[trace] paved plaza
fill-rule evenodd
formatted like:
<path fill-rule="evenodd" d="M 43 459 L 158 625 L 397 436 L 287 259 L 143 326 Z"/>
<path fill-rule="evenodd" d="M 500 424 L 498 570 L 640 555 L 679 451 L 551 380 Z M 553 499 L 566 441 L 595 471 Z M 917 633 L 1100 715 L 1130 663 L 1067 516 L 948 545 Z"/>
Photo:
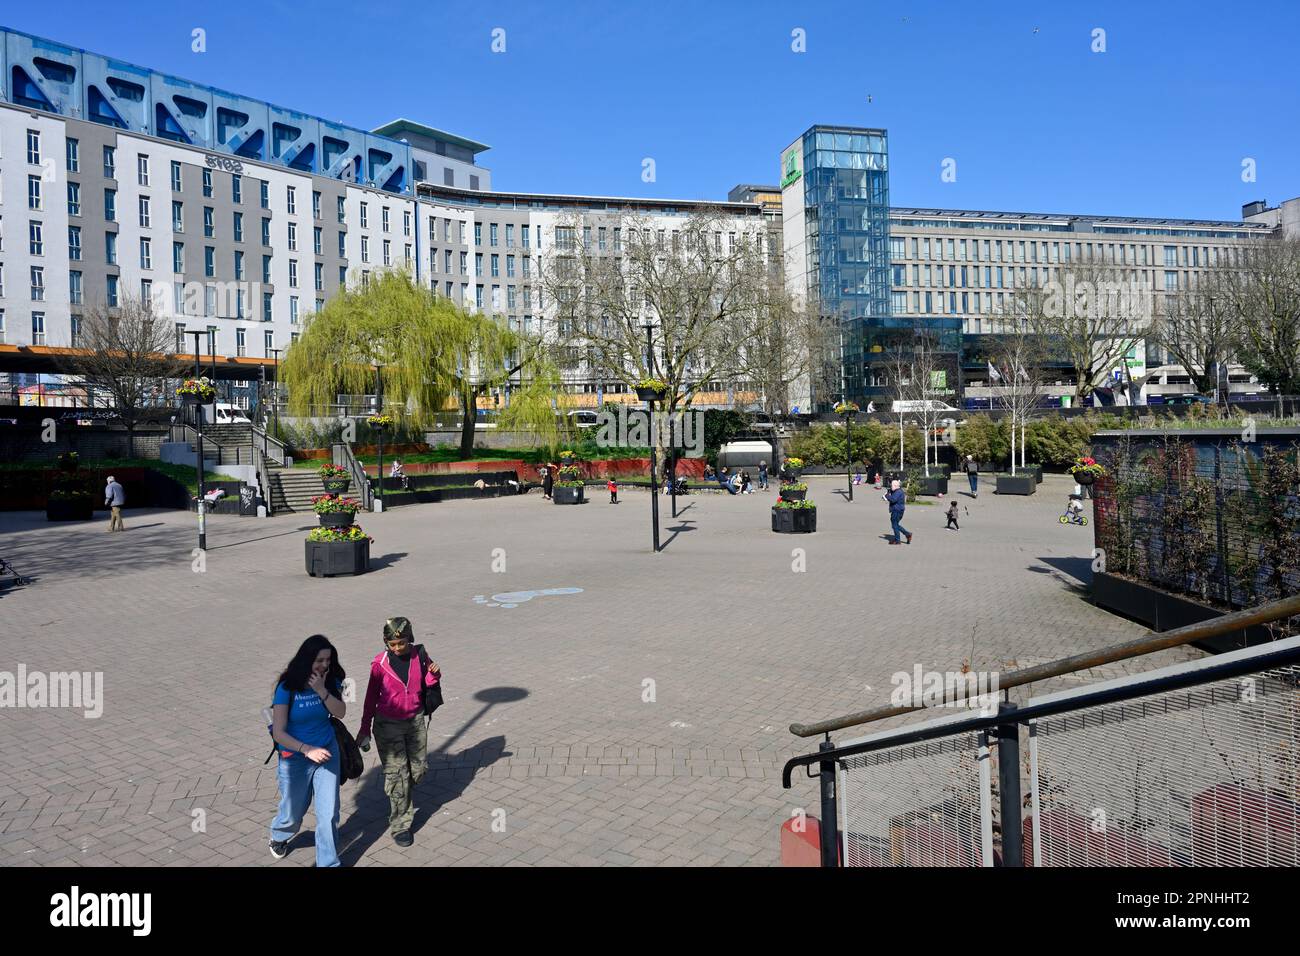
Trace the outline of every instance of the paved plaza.
<path fill-rule="evenodd" d="M 817 784 L 798 775 L 792 792 L 781 789 L 783 761 L 817 745 L 791 736 L 787 726 L 887 703 L 896 671 L 1015 668 L 1137 637 L 1142 628 L 1089 605 L 1080 590 L 1090 573 L 1092 529 L 1057 524 L 1070 483 L 1050 475 L 1033 498 L 962 497 L 961 531 L 945 531 L 942 505 L 910 506 L 903 523 L 916 534 L 912 546 L 889 547 L 887 507 L 870 487 L 845 502 L 843 478 L 810 478 L 810 494 L 819 504 L 819 531 L 809 537 L 771 534 L 767 512 L 775 494 L 691 496 L 676 521 L 662 498 L 663 553 L 650 553 L 649 497 L 628 489 L 614 507 L 597 488 L 583 507 L 556 507 L 534 492 L 523 497 L 409 506 L 360 518 L 374 543 L 372 574 L 320 581 L 304 575 L 303 538 L 315 515 L 210 519 L 205 569 L 194 570 L 195 517 L 180 512 L 128 511 L 126 534 L 106 534 L 107 524 L 47 524 L 42 513 L 0 513 L 0 552 L 35 583 L 0 593 L 0 671 L 103 671 L 104 713 L 94 720 L 73 709 L 0 709 L 0 865 L 312 865 L 310 813 L 286 860 L 276 863 L 265 848 L 278 793 L 263 718 L 275 678 L 306 635 L 329 635 L 358 686 L 346 723 L 354 732 L 385 617 L 405 614 L 444 672 L 446 703 L 433 717 L 428 772 L 418 791 L 414 847 L 399 849 L 387 833 L 387 805 L 373 749 L 362 780 L 343 785 L 340 845 L 345 865 L 777 865 L 780 825 L 798 806 L 817 813 Z M 1170 652 L 1130 668 L 1146 669 L 1192 653 Z"/>

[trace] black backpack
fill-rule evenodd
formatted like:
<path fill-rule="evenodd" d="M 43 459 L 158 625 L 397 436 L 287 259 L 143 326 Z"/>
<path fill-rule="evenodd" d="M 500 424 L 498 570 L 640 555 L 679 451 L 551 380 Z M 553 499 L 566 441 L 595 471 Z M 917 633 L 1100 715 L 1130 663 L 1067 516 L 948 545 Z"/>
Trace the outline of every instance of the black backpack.
<path fill-rule="evenodd" d="M 441 676 L 439 676 L 439 682 L 431 686 L 423 685 L 421 701 L 422 705 L 421 713 L 430 719 L 434 711 L 444 703 L 441 686 Z M 421 668 L 422 682 L 431 661 L 422 645 L 414 645 Z"/>

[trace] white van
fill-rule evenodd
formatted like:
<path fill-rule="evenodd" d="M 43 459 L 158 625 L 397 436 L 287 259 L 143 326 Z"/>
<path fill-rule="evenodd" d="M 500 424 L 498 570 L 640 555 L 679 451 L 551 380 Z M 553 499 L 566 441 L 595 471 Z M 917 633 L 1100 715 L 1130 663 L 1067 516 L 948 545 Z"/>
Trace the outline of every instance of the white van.
<path fill-rule="evenodd" d="M 890 409 L 894 413 L 918 413 L 929 412 L 933 413 L 946 412 L 957 412 L 957 409 L 945 403 L 935 400 L 893 401 Z"/>
<path fill-rule="evenodd" d="M 205 424 L 253 424 L 245 410 L 234 404 L 222 403 L 214 403 L 207 405 L 200 406 L 203 410 Z"/>

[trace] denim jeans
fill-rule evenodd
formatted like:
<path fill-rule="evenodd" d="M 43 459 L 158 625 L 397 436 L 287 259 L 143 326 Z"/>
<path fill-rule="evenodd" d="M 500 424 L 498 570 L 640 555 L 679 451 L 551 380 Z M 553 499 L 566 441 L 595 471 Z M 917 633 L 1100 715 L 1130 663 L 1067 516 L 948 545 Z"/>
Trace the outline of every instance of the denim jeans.
<path fill-rule="evenodd" d="M 978 473 L 969 472 L 968 475 L 968 479 L 971 492 L 976 494 L 978 483 Z"/>
<path fill-rule="evenodd" d="M 891 511 L 890 518 L 895 541 L 901 540 L 901 536 L 906 536 L 910 537 L 910 533 L 901 525 L 902 513 L 895 513 Z"/>
<path fill-rule="evenodd" d="M 318 765 L 301 755 L 290 758 L 279 758 L 277 773 L 281 798 L 278 813 L 270 828 L 272 841 L 287 841 L 298 832 L 310 801 L 313 802 L 316 819 L 315 843 L 317 868 L 338 867 L 340 863 L 336 847 L 336 839 L 339 820 L 340 757 L 335 746 L 330 759 Z"/>

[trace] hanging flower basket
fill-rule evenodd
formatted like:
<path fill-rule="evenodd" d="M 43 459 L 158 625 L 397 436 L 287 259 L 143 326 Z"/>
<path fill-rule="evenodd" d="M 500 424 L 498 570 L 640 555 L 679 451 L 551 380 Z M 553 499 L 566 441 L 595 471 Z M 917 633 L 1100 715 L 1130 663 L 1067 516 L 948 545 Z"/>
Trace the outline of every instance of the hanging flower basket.
<path fill-rule="evenodd" d="M 663 381 L 655 378 L 645 378 L 636 383 L 635 390 L 639 400 L 644 401 L 661 401 L 666 396 L 667 386 Z"/>
<path fill-rule="evenodd" d="M 1080 485 L 1092 485 L 1097 478 L 1106 475 L 1105 468 L 1090 457 L 1085 456 L 1076 459 L 1075 464 L 1069 469 L 1070 473 Z"/>
<path fill-rule="evenodd" d="M 385 414 L 370 415 L 367 419 L 367 424 L 373 428 L 381 431 L 391 428 L 394 424 L 394 420 L 392 416 Z"/>
<path fill-rule="evenodd" d="M 332 494 L 312 497 L 313 510 L 317 513 L 319 526 L 326 528 L 345 528 L 352 526 L 356 514 L 360 509 L 360 502 L 355 499 L 342 498 Z"/>
<path fill-rule="evenodd" d="M 836 415 L 851 415 L 860 412 L 860 408 L 856 403 L 850 402 L 841 402 L 835 406 L 834 411 Z"/>
<path fill-rule="evenodd" d="M 351 481 L 350 473 L 345 468 L 331 464 L 324 464 L 318 470 L 318 474 L 322 480 L 323 488 L 328 494 L 340 495 L 348 491 Z"/>
<path fill-rule="evenodd" d="M 216 388 L 210 379 L 205 376 L 197 379 L 186 379 L 177 390 L 177 394 L 184 405 L 191 405 L 208 404 L 216 398 Z"/>

